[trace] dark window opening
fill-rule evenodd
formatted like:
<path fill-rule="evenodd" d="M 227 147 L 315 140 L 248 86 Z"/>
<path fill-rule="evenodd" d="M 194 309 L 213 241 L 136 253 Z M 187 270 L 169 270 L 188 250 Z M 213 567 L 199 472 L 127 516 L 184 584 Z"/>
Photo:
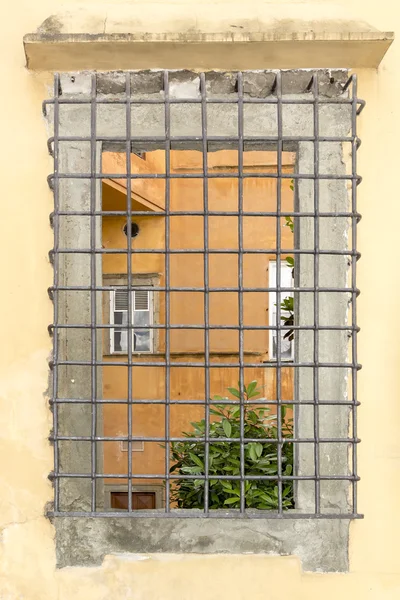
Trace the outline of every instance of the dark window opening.
<path fill-rule="evenodd" d="M 155 492 L 132 492 L 132 510 L 151 510 L 156 508 L 156 496 Z M 111 508 L 119 510 L 128 510 L 128 492 L 111 492 Z"/>

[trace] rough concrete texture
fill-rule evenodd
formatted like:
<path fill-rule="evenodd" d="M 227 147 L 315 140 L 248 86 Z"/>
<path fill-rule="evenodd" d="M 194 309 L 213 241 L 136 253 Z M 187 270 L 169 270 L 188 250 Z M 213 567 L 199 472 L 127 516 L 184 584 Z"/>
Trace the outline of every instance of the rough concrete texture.
<path fill-rule="evenodd" d="M 245 95 L 249 95 L 251 97 L 261 98 L 266 97 L 272 93 L 273 87 L 275 81 L 274 72 L 247 72 L 243 74 L 243 90 Z"/>
<path fill-rule="evenodd" d="M 56 542 L 58 567 L 101 564 L 105 555 L 117 552 L 136 553 L 181 553 L 212 554 L 216 553 L 241 554 L 263 554 L 296 555 L 301 559 L 303 570 L 322 572 L 343 572 L 348 570 L 348 525 L 346 521 L 335 520 L 315 521 L 311 520 L 283 521 L 264 519 L 238 519 L 144 518 L 99 519 L 93 518 L 56 518 Z"/>
<path fill-rule="evenodd" d="M 258 70 L 243 72 L 243 81 L 244 93 L 252 97 L 264 98 L 274 93 L 274 84 L 277 72 L 273 70 L 262 71 Z M 164 83 L 163 70 L 145 70 L 132 72 L 130 77 L 131 83 L 131 93 L 140 95 L 157 94 L 164 92 Z M 169 74 L 170 96 L 174 97 L 173 89 L 175 89 L 180 97 L 199 98 L 199 76 L 197 72 L 185 70 L 171 70 Z M 207 93 L 211 96 L 228 96 L 237 92 L 237 72 L 210 71 L 205 73 Z M 331 97 L 341 95 L 343 87 L 347 80 L 348 74 L 347 69 L 318 69 L 319 95 Z M 61 95 L 70 97 L 90 94 L 91 84 L 90 72 L 61 73 Z M 313 71 L 307 70 L 282 70 L 282 94 L 297 94 L 312 93 L 308 89 Z M 125 90 L 126 73 L 121 71 L 99 72 L 97 76 L 97 94 L 124 94 Z"/>
<path fill-rule="evenodd" d="M 93 285 L 100 284 L 102 279 L 101 256 L 91 257 L 87 254 L 71 253 L 60 253 L 55 266 L 59 285 L 64 287 Z M 102 354 L 101 335 L 97 334 L 96 351 L 92 349 L 92 333 L 90 329 L 75 329 L 57 330 L 58 361 L 89 361 L 93 359 L 101 360 Z M 92 190 L 96 209 L 101 210 L 101 181 L 97 179 L 94 191 L 89 180 L 63 180 L 57 184 L 56 197 L 61 211 L 90 211 Z M 90 399 L 92 395 L 92 371 L 90 366 L 79 366 L 59 365 L 53 375 L 56 379 L 58 398 L 69 398 Z M 92 317 L 92 293 L 67 290 L 57 292 L 54 300 L 57 304 L 60 323 L 90 325 Z M 92 245 L 91 217 L 60 216 L 56 231 L 60 248 L 88 249 Z M 54 409 L 58 411 L 58 436 L 90 436 L 92 431 L 91 420 L 92 409 L 90 405 L 74 404 L 63 404 Z M 65 440 L 58 443 L 60 471 L 64 473 L 91 473 L 92 461 L 90 443 Z M 60 484 L 60 510 L 90 510 L 91 482 L 86 479 L 61 479 Z M 91 172 L 90 143 L 68 142 L 59 145 L 59 168 L 61 172 L 72 173 Z M 83 79 L 79 75 L 63 79 L 66 90 L 76 84 L 80 86 L 82 93 L 90 94 L 90 78 Z M 101 223 L 97 218 L 95 226 L 93 245 L 101 249 Z M 102 322 L 102 303 L 99 293 L 95 299 L 96 320 Z M 95 387 L 100 398 L 102 391 L 101 369 L 96 369 Z M 96 170 L 100 170 L 101 158 L 101 146 L 97 144 Z M 101 407 L 97 407 L 97 427 L 101 429 Z M 99 452 L 96 458 L 96 470 L 101 470 L 102 458 Z M 101 496 L 103 484 L 99 480 L 97 490 Z"/>
<path fill-rule="evenodd" d="M 93 3 L 89 6 L 70 6 L 65 10 L 51 14 L 39 27 L 36 33 L 25 35 L 24 42 L 29 69 L 67 71 L 78 69 L 107 69 L 166 68 L 215 69 L 316 68 L 341 65 L 349 67 L 377 67 L 393 40 L 393 34 L 380 31 L 364 20 L 365 11 L 357 12 L 348 11 L 348 3 L 342 6 L 313 3 L 310 11 L 306 2 L 285 3 L 253 2 L 251 12 L 244 3 L 232 2 L 224 9 L 222 3 L 203 2 L 195 6 L 188 1 L 175 3 L 158 2 L 102 4 Z"/>
<path fill-rule="evenodd" d="M 38 28 L 38 32 L 49 35 L 60 34 L 91 34 L 156 33 L 177 32 L 181 34 L 198 32 L 203 34 L 228 32 L 232 34 L 236 32 L 257 33 L 270 30 L 276 36 L 283 33 L 298 34 L 304 32 L 324 33 L 351 32 L 377 32 L 376 28 L 347 6 L 314 4 L 312 16 L 299 4 L 289 4 L 260 2 L 252 7 L 251 14 L 246 6 L 238 2 L 231 2 L 225 11 L 216 11 L 212 2 L 203 2 L 199 5 L 165 4 L 153 2 L 143 3 L 132 2 L 120 5 L 102 3 L 100 5 L 63 9 L 47 17 Z M 158 18 L 153 18 L 156 13 Z"/>
<path fill-rule="evenodd" d="M 127 519 L 56 518 L 58 566 L 99 563 L 107 552 L 240 552 L 294 554 L 300 557 L 306 570 L 345 571 L 348 565 L 348 521 L 312 520 L 279 521 L 268 518 L 256 520 L 153 518 Z M 244 134 L 259 138 L 277 135 L 277 109 L 275 104 L 252 104 L 244 107 Z M 132 105 L 132 136 L 164 136 L 165 113 L 163 104 Z M 90 367 L 59 367 L 58 393 L 60 397 L 91 398 Z M 201 136 L 201 106 L 187 103 L 170 106 L 171 136 Z M 349 104 L 324 104 L 319 107 L 320 136 L 345 136 L 349 133 L 351 112 Z M 282 106 L 283 134 L 296 137 L 313 136 L 313 105 L 287 104 Z M 210 104 L 207 108 L 208 134 L 214 136 L 238 136 L 238 107 L 234 104 Z M 90 107 L 82 104 L 60 105 L 60 135 L 75 136 L 90 134 Z M 90 330 L 66 330 L 60 334 L 60 360 L 91 360 Z M 90 259 L 89 255 L 67 254 L 61 256 L 59 265 L 60 281 L 65 285 L 87 285 L 90 280 Z M 97 108 L 97 135 L 112 137 L 126 135 L 125 105 L 99 104 Z M 90 506 L 90 481 L 81 479 L 63 479 L 60 486 L 61 510 L 88 510 Z M 89 473 L 91 468 L 90 443 L 63 442 L 60 446 L 60 462 L 63 472 Z M 65 323 L 91 322 L 90 293 L 81 291 L 59 296 L 59 310 Z M 83 180 L 62 180 L 59 189 L 59 205 L 68 210 L 88 209 L 90 205 L 90 182 Z M 60 171 L 69 173 L 90 171 L 90 145 L 86 142 L 69 142 L 62 145 L 60 153 Z M 91 408 L 67 404 L 60 412 L 60 433 L 72 435 L 89 435 L 91 430 Z M 66 216 L 60 222 L 60 247 L 90 248 L 90 221 Z M 348 196 L 345 181 L 319 181 L 319 209 L 329 211 L 347 210 Z M 345 439 L 348 432 L 348 409 L 335 406 L 320 411 L 319 435 Z M 347 262 L 343 256 L 320 256 L 319 281 L 320 286 L 344 287 L 347 275 Z M 347 220 L 333 217 L 320 222 L 320 242 L 323 249 L 347 249 Z M 325 332 L 320 338 L 318 360 L 327 362 L 346 361 L 348 340 L 344 332 Z M 348 297 L 344 294 L 325 294 L 320 300 L 320 323 L 346 324 Z M 319 397 L 330 400 L 346 398 L 347 373 L 327 368 L 320 371 Z M 199 76 L 195 71 L 170 72 L 169 94 L 171 98 L 199 98 Z M 287 71 L 282 74 L 282 96 L 295 99 L 313 99 L 309 90 L 311 71 Z M 347 475 L 347 444 L 335 444 L 321 450 L 320 474 Z M 163 77 L 161 72 L 139 72 L 130 74 L 134 92 L 140 96 L 164 98 Z M 321 506 L 324 511 L 347 511 L 347 482 L 321 482 Z M 320 143 L 318 147 L 320 158 L 319 173 L 344 174 L 343 150 L 340 142 Z M 80 99 L 91 94 L 91 73 L 70 73 L 61 75 L 61 96 Z M 263 98 L 274 93 L 275 72 L 246 72 L 244 79 L 245 90 L 250 96 Z M 237 90 L 236 73 L 207 73 L 207 91 L 214 96 L 234 97 Z M 319 89 L 322 97 L 340 96 L 347 77 L 346 70 L 323 71 L 319 75 Z M 98 93 L 122 95 L 126 75 L 119 72 L 98 74 Z M 297 508 L 304 512 L 313 512 L 315 508 L 315 482 L 302 482 L 297 487 Z M 296 187 L 297 201 L 301 210 L 314 211 L 314 181 L 302 179 Z M 314 150 L 311 142 L 300 142 L 297 148 L 299 173 L 314 174 Z M 298 473 L 309 476 L 315 473 L 313 446 L 305 443 L 298 452 Z M 307 406 L 298 411 L 298 435 L 313 438 L 314 409 Z M 297 235 L 299 248 L 314 248 L 314 219 L 302 219 Z M 313 398 L 313 373 L 311 369 L 300 369 L 298 376 L 298 400 Z M 313 286 L 313 256 L 300 257 L 296 268 L 302 286 Z M 313 361 L 313 333 L 302 332 L 297 351 L 300 360 Z M 313 324 L 313 298 L 311 294 L 301 298 L 300 323 Z M 245 148 L 269 149 L 273 146 L 260 141 Z M 236 147 L 236 142 L 226 141 L 208 149 Z M 201 140 L 186 143 L 186 148 L 201 149 Z M 96 276 L 101 277 L 101 260 L 98 256 L 95 266 Z M 96 231 L 96 247 L 101 247 L 100 234 Z M 102 490 L 98 486 L 98 495 L 101 506 Z M 162 141 L 151 146 L 163 148 Z M 100 193 L 97 189 L 96 202 L 100 202 Z M 102 152 L 98 146 L 97 161 Z M 97 306 L 99 319 L 102 306 Z M 100 376 L 97 383 L 101 394 Z"/>
<path fill-rule="evenodd" d="M 320 250 L 345 251 L 348 247 L 349 219 L 335 216 L 334 212 L 345 212 L 349 210 L 349 198 L 346 180 L 321 180 L 315 185 L 313 180 L 301 179 L 297 186 L 297 204 L 300 211 L 309 213 L 315 211 L 332 212 L 333 216 L 319 219 L 316 233 L 314 217 L 303 217 L 298 224 L 297 246 L 304 249 L 320 248 Z M 297 401 L 331 401 L 339 403 L 348 400 L 348 369 L 323 367 L 317 369 L 302 367 L 297 369 L 295 390 Z M 347 256 L 320 254 L 317 259 L 312 255 L 301 255 L 295 259 L 299 287 L 348 288 L 349 263 Z M 299 362 L 348 363 L 349 340 L 347 331 L 325 331 L 300 331 L 296 339 L 296 356 Z M 320 292 L 317 297 L 318 307 L 314 304 L 314 294 L 299 293 L 296 302 L 297 318 L 300 325 L 309 326 L 314 324 L 344 326 L 348 323 L 348 317 L 350 294 L 337 292 Z M 300 438 L 315 438 L 314 425 L 316 421 L 318 437 L 344 439 L 349 438 L 349 406 L 300 406 L 296 416 L 297 430 Z M 298 482 L 298 508 L 314 511 L 316 492 L 319 496 L 322 510 L 333 509 L 339 512 L 348 512 L 349 483 L 343 481 L 321 481 L 319 493 L 313 481 Z M 317 452 L 319 475 L 349 476 L 348 458 L 349 445 L 342 442 L 321 444 Z M 319 173 L 345 175 L 342 143 L 338 142 L 322 142 L 318 145 Z M 309 475 L 315 474 L 315 445 L 305 443 L 297 446 L 298 474 Z M 298 149 L 298 172 L 314 174 L 314 143 L 300 141 Z M 336 118 L 336 135 L 345 136 L 349 133 L 350 125 L 349 115 L 341 111 L 332 115 Z M 321 127 L 326 127 L 326 114 Z"/>

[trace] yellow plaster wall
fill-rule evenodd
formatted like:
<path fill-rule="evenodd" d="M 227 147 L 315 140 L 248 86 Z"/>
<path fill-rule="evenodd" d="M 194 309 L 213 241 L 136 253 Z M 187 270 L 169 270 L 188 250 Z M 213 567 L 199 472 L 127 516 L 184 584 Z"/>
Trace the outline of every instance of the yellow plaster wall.
<path fill-rule="evenodd" d="M 45 180 L 52 167 L 46 151 L 46 131 L 39 104 L 46 95 L 45 75 L 32 75 L 25 70 L 22 37 L 60 6 L 58 0 L 17 0 L 4 5 L 0 27 L 1 189 L 1 216 L 0 223 L 2 290 L 0 298 L 1 332 L 0 365 L 0 600 L 97 600 L 119 598 L 139 600 L 284 599 L 302 600 L 335 599 L 396 600 L 400 599 L 399 516 L 400 478 L 400 395 L 398 295 L 399 291 L 397 218 L 398 210 L 398 141 L 400 137 L 400 51 L 396 41 L 378 71 L 360 71 L 360 94 L 369 102 L 359 125 L 363 144 L 359 154 L 359 170 L 364 176 L 359 198 L 363 219 L 359 228 L 359 247 L 364 256 L 359 268 L 359 284 L 363 291 L 359 301 L 360 345 L 359 359 L 365 365 L 359 379 L 359 396 L 363 404 L 359 413 L 359 431 L 363 441 L 359 454 L 359 471 L 363 479 L 359 487 L 360 509 L 367 517 L 351 524 L 350 572 L 344 575 L 304 574 L 296 557 L 155 555 L 147 557 L 108 556 L 101 567 L 55 569 L 54 530 L 43 516 L 44 504 L 52 498 L 47 476 L 52 467 L 52 451 L 46 440 L 51 422 L 44 392 L 47 386 L 47 360 L 51 345 L 46 329 L 53 311 L 45 289 L 51 284 L 52 272 L 46 256 L 53 240 L 47 217 L 52 208 L 52 198 Z M 349 7 L 382 30 L 400 30 L 400 6 L 393 0 L 339 0 L 343 7 Z M 204 3 L 204 10 L 227 15 L 232 10 L 227 0 L 214 0 L 213 5 Z M 257 2 L 250 0 L 246 4 L 249 16 Z M 313 15 L 313 8 L 304 2 L 304 14 Z M 179 2 L 171 2 L 171 10 L 180 11 Z M 197 0 L 187 0 L 184 4 L 197 4 Z M 115 8 L 123 3 L 114 0 Z"/>

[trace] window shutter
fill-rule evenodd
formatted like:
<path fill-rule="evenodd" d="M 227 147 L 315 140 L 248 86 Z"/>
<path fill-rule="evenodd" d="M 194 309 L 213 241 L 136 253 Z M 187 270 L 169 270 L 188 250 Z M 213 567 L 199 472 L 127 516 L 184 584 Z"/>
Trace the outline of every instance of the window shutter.
<path fill-rule="evenodd" d="M 134 310 L 147 311 L 149 310 L 149 292 L 147 291 L 139 290 L 134 292 Z"/>
<path fill-rule="evenodd" d="M 126 353 L 128 350 L 128 332 L 132 330 L 132 352 L 152 352 L 153 337 L 152 332 L 148 327 L 152 322 L 152 293 L 145 290 L 129 290 L 126 288 L 115 288 L 111 297 L 111 322 L 114 326 L 110 331 L 111 340 L 110 345 L 110 349 L 111 353 L 118 352 Z M 128 310 L 129 298 L 131 298 L 131 305 L 132 315 L 130 320 Z"/>
<path fill-rule="evenodd" d="M 128 291 L 126 290 L 115 290 L 115 303 L 114 310 L 117 311 L 128 311 Z"/>

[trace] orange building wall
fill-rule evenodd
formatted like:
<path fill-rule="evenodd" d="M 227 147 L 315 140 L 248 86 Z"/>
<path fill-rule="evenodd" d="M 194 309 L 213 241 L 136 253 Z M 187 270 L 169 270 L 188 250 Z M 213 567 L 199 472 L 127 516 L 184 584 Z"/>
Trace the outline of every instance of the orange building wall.
<path fill-rule="evenodd" d="M 132 274 L 159 273 L 161 288 L 165 283 L 165 255 L 150 252 L 155 249 L 165 250 L 165 221 L 163 216 L 152 216 L 153 210 L 161 211 L 165 180 L 133 180 L 132 210 L 149 210 L 149 215 L 133 217 L 140 229 L 139 235 L 132 240 L 132 249 L 148 249 L 149 253 L 132 255 Z M 210 211 L 238 211 L 237 152 L 221 151 L 209 154 L 208 164 L 210 172 L 232 173 L 232 178 L 208 179 L 208 207 Z M 205 377 L 204 368 L 171 366 L 170 379 L 171 400 L 200 400 L 204 403 Z M 204 249 L 204 216 L 170 216 L 170 249 Z M 204 287 L 204 261 L 203 254 L 170 254 L 170 287 Z M 170 324 L 204 325 L 204 292 L 170 292 Z M 243 208 L 245 212 L 276 211 L 277 182 L 273 179 L 245 178 L 243 182 Z M 181 362 L 204 362 L 204 332 L 200 330 L 170 330 L 171 362 L 177 365 Z M 243 249 L 276 249 L 276 217 L 245 216 L 243 220 Z M 132 399 L 165 400 L 165 367 L 143 367 L 133 367 Z M 171 179 L 170 211 L 203 211 L 203 183 L 201 179 Z M 164 437 L 165 405 L 132 405 L 133 436 Z M 238 249 L 238 216 L 210 216 L 208 220 L 208 249 Z M 238 287 L 238 254 L 209 254 L 209 287 Z M 212 325 L 238 325 L 238 292 L 210 292 L 209 297 L 209 320 Z M 238 332 L 230 330 L 211 330 L 209 334 L 211 363 L 238 362 Z M 120 356 L 105 356 L 110 365 L 103 369 L 103 395 L 109 399 L 127 399 L 128 367 L 111 365 L 125 359 Z M 133 452 L 133 473 L 163 474 L 165 470 L 164 451 L 159 442 L 144 442 L 144 452 Z M 243 254 L 244 287 L 268 287 L 268 261 L 277 259 L 275 255 L 261 254 Z M 243 296 L 244 325 L 268 325 L 268 294 L 264 292 L 247 292 Z M 205 406 L 170 405 L 170 436 L 177 437 L 190 429 L 190 422 L 204 418 Z M 268 360 L 268 331 L 244 331 L 245 363 L 261 363 Z M 122 436 L 127 434 L 127 405 L 104 405 L 103 419 L 105 436 Z M 126 220 L 123 216 L 104 216 L 103 221 L 103 248 L 126 248 L 127 239 L 123 231 Z M 210 368 L 210 395 L 226 395 L 226 387 L 237 386 L 239 376 L 238 368 Z M 177 173 L 195 173 L 202 171 L 202 154 L 194 151 L 171 151 L 171 171 Z M 262 396 L 273 400 L 276 396 L 275 369 L 260 367 L 245 368 L 245 384 L 255 379 L 263 389 Z M 123 473 L 127 471 L 127 452 L 122 452 L 118 442 L 104 442 L 104 467 L 106 473 Z M 103 210 L 126 210 L 125 180 L 116 179 L 117 185 L 103 183 Z M 250 152 L 244 155 L 245 172 L 276 172 L 276 153 Z M 131 172 L 164 172 L 165 157 L 163 150 L 147 153 L 145 161 L 132 154 Z M 103 257 L 103 274 L 127 273 L 127 256 L 110 254 Z M 109 154 L 103 162 L 103 171 L 114 172 L 119 168 L 125 173 L 125 155 Z M 160 330 L 156 350 L 157 355 L 135 355 L 135 360 L 146 362 L 164 359 L 165 345 L 164 331 Z M 282 399 L 293 399 L 293 369 L 287 368 L 282 371 Z M 282 211 L 293 211 L 293 195 L 289 178 L 282 181 Z M 282 217 L 281 228 L 281 247 L 289 249 L 293 247 L 293 235 Z M 165 323 L 164 292 L 158 292 L 159 324 Z M 293 154 L 283 153 L 284 173 L 293 172 Z M 150 208 L 155 200 L 159 206 Z"/>

